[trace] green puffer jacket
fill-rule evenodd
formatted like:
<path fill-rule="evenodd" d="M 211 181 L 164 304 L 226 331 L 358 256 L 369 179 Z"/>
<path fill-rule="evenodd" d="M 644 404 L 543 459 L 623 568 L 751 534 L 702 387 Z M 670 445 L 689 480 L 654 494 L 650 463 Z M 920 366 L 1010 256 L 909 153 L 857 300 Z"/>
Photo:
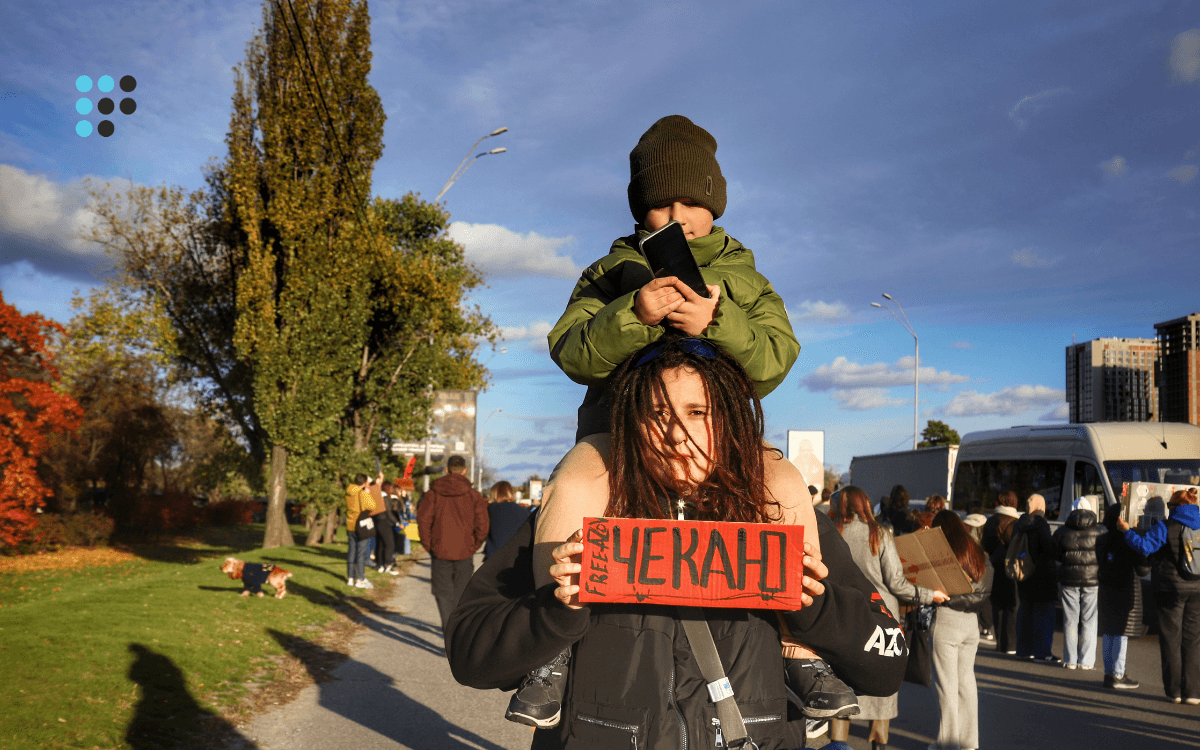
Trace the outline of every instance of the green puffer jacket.
<path fill-rule="evenodd" d="M 639 228 L 636 234 L 615 240 L 608 254 L 588 267 L 575 287 L 565 312 L 547 337 L 552 358 L 572 380 L 590 387 L 579 413 L 577 439 L 608 430 L 608 408 L 602 401 L 604 382 L 625 359 L 663 335 L 663 325 L 647 326 L 637 320 L 634 310 L 636 292 L 653 278 L 645 258 L 636 248 L 638 240 L 648 232 Z M 752 252 L 715 225 L 709 235 L 688 241 L 706 283 L 721 286 L 721 297 L 714 320 L 702 335 L 736 358 L 745 368 L 761 396 L 767 395 L 785 379 L 801 348 L 792 331 L 782 300 L 765 277 L 756 271 Z"/>

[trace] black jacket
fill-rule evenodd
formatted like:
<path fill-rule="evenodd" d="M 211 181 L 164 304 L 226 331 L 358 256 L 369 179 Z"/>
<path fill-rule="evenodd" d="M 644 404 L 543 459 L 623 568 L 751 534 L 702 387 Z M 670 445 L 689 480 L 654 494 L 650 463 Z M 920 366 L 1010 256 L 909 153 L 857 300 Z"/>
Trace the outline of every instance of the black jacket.
<path fill-rule="evenodd" d="M 1141 577 L 1150 574 L 1150 567 L 1145 558 L 1126 543 L 1123 534 L 1118 530 L 1103 534 L 1098 540 L 1097 554 L 1100 561 L 1099 572 L 1099 632 L 1104 635 L 1134 637 L 1142 637 L 1147 631 L 1144 621 Z"/>
<path fill-rule="evenodd" d="M 1014 542 L 1018 534 L 1025 534 L 1028 539 L 1029 554 L 1034 559 L 1035 567 L 1033 575 L 1017 584 L 1020 599 L 1032 602 L 1053 602 L 1058 600 L 1055 544 L 1048 524 L 1043 515 L 1040 511 L 1034 514 L 1026 513 L 1014 525 L 1013 536 Z"/>
<path fill-rule="evenodd" d="M 453 675 L 460 683 L 477 688 L 514 689 L 526 673 L 550 661 L 563 648 L 575 644 L 569 672 L 563 719 L 557 727 L 535 732 L 532 748 L 605 747 L 680 748 L 686 732 L 689 746 L 711 747 L 716 736 L 711 722 L 715 715 L 704 681 L 673 608 L 653 605 L 609 605 L 570 610 L 553 597 L 553 583 L 534 591 L 531 564 L 532 520 L 474 574 L 446 628 L 446 649 Z M 830 570 L 825 593 L 801 611 L 782 613 L 791 632 L 824 658 L 859 695 L 890 695 L 900 688 L 908 652 L 896 621 L 878 602 L 878 595 L 856 565 L 831 520 L 817 515 L 823 558 Z M 785 721 L 787 705 L 776 615 L 768 610 L 708 609 L 707 614 L 719 654 L 753 738 L 763 750 L 781 750 L 802 745 L 802 726 Z"/>
<path fill-rule="evenodd" d="M 1099 583 L 1099 559 L 1097 555 L 1097 542 L 1106 529 L 1098 523 L 1096 514 L 1089 510 L 1077 509 L 1070 513 L 1064 525 L 1054 533 L 1053 538 L 1057 551 L 1057 558 L 1060 564 L 1058 570 L 1058 583 L 1063 586 L 1078 587 L 1096 587 Z"/>

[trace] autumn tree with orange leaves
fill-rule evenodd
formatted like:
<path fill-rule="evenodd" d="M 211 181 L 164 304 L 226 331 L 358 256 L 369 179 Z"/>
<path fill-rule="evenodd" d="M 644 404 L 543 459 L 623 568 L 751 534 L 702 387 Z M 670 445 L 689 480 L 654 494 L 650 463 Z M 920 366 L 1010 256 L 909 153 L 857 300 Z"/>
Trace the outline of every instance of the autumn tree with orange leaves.
<path fill-rule="evenodd" d="M 37 527 L 36 511 L 51 493 L 39 477 L 37 470 L 40 457 L 48 449 L 48 438 L 52 433 L 74 429 L 79 423 L 81 410 L 73 398 L 54 389 L 60 378 L 48 345 L 49 334 L 63 331 L 60 325 L 37 314 L 22 315 L 15 307 L 5 302 L 0 291 L 0 546 L 12 546 L 27 538 Z"/>

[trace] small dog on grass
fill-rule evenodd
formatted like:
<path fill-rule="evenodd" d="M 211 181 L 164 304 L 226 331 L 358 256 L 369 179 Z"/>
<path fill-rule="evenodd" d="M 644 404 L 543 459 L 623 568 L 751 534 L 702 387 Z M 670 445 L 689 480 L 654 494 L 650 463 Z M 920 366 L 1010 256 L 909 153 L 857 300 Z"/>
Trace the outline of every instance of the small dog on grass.
<path fill-rule="evenodd" d="M 260 597 L 265 596 L 261 588 L 263 583 L 267 583 L 276 589 L 275 598 L 282 599 L 286 594 L 286 580 L 292 576 L 291 572 L 277 566 L 252 563 L 247 563 L 232 557 L 227 557 L 221 567 L 221 572 L 229 575 L 230 579 L 241 579 L 243 583 L 242 596 L 248 596 L 253 593 Z"/>

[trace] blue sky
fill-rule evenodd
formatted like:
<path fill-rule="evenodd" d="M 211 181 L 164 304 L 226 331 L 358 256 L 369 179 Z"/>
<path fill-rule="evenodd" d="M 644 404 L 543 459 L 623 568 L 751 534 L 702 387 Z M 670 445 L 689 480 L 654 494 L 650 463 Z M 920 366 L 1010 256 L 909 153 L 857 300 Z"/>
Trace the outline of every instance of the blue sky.
<path fill-rule="evenodd" d="M 887 313 L 869 306 L 887 291 L 902 304 L 921 340 L 920 424 L 933 417 L 965 431 L 1064 419 L 1064 346 L 1100 336 L 1154 337 L 1153 324 L 1198 310 L 1200 157 L 1200 6 L 1190 2 L 899 3 L 693 2 L 469 2 L 421 1 L 372 3 L 373 82 L 387 111 L 384 154 L 373 175 L 377 194 L 396 197 L 412 189 L 432 200 L 475 139 L 501 126 L 510 128 L 479 148 L 505 146 L 507 153 L 480 159 L 444 197 L 458 237 L 490 283 L 475 299 L 506 332 L 505 350 L 489 360 L 494 379 L 478 405 L 487 462 L 512 481 L 548 471 L 572 443 L 575 410 L 584 392 L 550 362 L 544 340 L 581 270 L 633 227 L 625 196 L 629 151 L 649 124 L 667 114 L 685 114 L 714 134 L 730 203 L 719 224 L 754 251 L 760 268 L 784 299 L 803 350 L 787 380 L 765 400 L 770 437 L 781 444 L 786 429 L 824 429 L 827 462 L 847 470 L 851 456 L 906 448 L 912 436 L 912 338 Z M 73 237 L 89 220 L 79 181 L 86 177 L 200 188 L 202 164 L 223 156 L 233 72 L 262 15 L 256 2 L 47 2 L 10 7 L 0 34 L 0 291 L 17 307 L 66 321 L 72 291 L 93 288 L 102 256 Z M 76 136 L 75 78 L 135 75 L 137 112 L 116 116 L 112 138 Z"/>

